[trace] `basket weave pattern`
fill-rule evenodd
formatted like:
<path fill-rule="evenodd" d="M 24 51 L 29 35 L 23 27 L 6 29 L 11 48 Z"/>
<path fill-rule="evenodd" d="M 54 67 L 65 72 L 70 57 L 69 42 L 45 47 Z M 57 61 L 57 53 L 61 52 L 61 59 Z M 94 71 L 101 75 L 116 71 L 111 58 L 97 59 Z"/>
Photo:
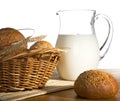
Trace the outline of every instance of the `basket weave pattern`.
<path fill-rule="evenodd" d="M 0 91 L 16 91 L 29 89 L 40 88 L 44 87 L 47 81 L 49 80 L 53 73 L 54 69 L 59 61 L 60 57 L 60 51 L 54 48 L 50 49 L 47 49 L 37 50 L 25 52 L 25 53 L 6 60 L 4 61 L 0 61 Z"/>

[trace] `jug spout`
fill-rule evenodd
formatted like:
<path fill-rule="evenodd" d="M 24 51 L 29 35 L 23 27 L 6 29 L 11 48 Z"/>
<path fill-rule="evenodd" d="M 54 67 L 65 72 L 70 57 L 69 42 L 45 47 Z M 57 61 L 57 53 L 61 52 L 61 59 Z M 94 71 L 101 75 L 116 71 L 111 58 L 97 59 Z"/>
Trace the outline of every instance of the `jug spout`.
<path fill-rule="evenodd" d="M 93 34 L 91 27 L 94 27 L 92 26 L 94 22 L 94 18 L 96 11 L 94 10 L 61 10 L 57 12 L 56 15 L 59 15 L 60 25 L 60 33 L 63 34 L 69 34 L 67 33 L 72 34 Z"/>

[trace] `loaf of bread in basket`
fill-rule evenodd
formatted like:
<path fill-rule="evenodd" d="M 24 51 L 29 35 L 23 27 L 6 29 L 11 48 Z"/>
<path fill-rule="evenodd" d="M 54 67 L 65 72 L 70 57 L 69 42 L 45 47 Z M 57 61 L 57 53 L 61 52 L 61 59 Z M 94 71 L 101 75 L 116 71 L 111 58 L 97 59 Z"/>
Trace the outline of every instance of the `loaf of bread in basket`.
<path fill-rule="evenodd" d="M 0 51 L 10 48 L 12 46 L 17 42 L 21 40 L 24 40 L 25 38 L 21 32 L 13 28 L 7 27 L 8 28 L 4 28 L 0 29 Z M 22 48 L 18 48 L 20 49 L 13 52 L 12 53 L 11 55 L 14 55 L 20 53 L 24 51 L 26 51 L 27 47 L 27 43 L 25 43 L 20 47 Z"/>
<path fill-rule="evenodd" d="M 19 91 L 21 90 L 36 89 L 40 88 L 45 87 L 46 82 L 49 80 L 53 73 L 56 66 L 59 61 L 60 57 L 60 50 L 53 47 L 49 48 L 50 47 L 43 48 L 27 49 L 27 42 L 26 40 L 28 39 L 25 39 L 26 42 L 23 42 L 23 44 L 19 46 L 19 49 L 14 47 L 18 47 L 19 43 L 20 41 L 24 40 L 24 36 L 16 34 L 15 32 L 19 32 L 17 30 L 13 31 L 11 31 L 11 28 L 6 28 L 8 29 L 6 33 L 6 31 L 4 31 L 3 40 L 0 36 L 0 44 L 1 42 L 0 49 L 3 51 L 0 51 L 0 92 Z M 9 42 L 5 42 L 9 40 L 10 39 L 12 40 Z M 21 48 L 23 51 L 18 52 Z M 10 35 L 13 35 L 13 37 L 10 37 Z M 4 45 L 6 49 L 4 51 Z M 2 32 L 3 31 L 0 31 L 0 35 Z M 39 39 L 39 42 L 42 42 L 42 40 L 40 41 Z M 5 51 L 8 50 L 6 55 L 6 52 Z M 5 34 L 6 36 L 6 37 L 4 36 Z M 11 49 L 14 48 L 16 48 L 15 49 Z M 0 29 L 3 30 L 5 29 Z M 36 43 L 38 43 L 37 41 Z M 31 47 L 33 47 L 32 45 Z M 42 47 L 44 47 L 43 45 Z"/>
<path fill-rule="evenodd" d="M 39 41 L 37 42 L 30 47 L 31 51 L 32 49 L 36 49 L 49 48 L 53 48 L 52 44 L 50 42 L 46 41 Z"/>

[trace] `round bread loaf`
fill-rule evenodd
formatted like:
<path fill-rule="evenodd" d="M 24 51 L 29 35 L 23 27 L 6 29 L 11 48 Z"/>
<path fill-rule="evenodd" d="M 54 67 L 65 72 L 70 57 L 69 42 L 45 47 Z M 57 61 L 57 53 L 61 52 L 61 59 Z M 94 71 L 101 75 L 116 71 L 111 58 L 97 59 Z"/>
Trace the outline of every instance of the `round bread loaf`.
<path fill-rule="evenodd" d="M 80 74 L 79 76 L 76 80 L 74 84 L 74 89 L 77 95 L 84 98 L 90 98 L 94 99 L 101 98 L 109 98 L 114 96 L 118 93 L 119 87 L 117 80 L 110 74 L 107 73 L 102 71 L 96 70 L 89 70 L 87 71 L 86 71 Z"/>
<path fill-rule="evenodd" d="M 53 47 L 50 42 L 46 41 L 38 41 L 30 47 L 31 50 L 34 49 L 47 48 L 53 48 Z"/>
<path fill-rule="evenodd" d="M 4 28 L 0 29 L 0 51 L 9 47 L 14 43 L 24 39 L 26 38 L 21 34 L 23 33 L 21 33 L 17 30 L 16 29 L 7 27 L 8 28 Z M 27 44 L 26 43 L 20 47 L 21 48 L 12 53 L 12 55 L 15 54 L 25 51 L 27 48 Z"/>

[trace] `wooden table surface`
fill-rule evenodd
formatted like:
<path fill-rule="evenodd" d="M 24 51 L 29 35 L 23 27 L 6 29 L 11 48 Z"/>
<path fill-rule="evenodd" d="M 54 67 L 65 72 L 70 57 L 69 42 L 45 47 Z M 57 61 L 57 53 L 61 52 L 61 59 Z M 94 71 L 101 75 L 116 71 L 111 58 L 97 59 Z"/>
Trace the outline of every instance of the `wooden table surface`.
<path fill-rule="evenodd" d="M 22 100 L 20 101 L 120 101 L 120 93 L 118 93 L 115 97 L 108 99 L 94 99 L 96 100 L 90 99 L 84 99 L 77 96 L 73 89 L 68 89 L 70 90 L 66 90 L 57 92 L 44 95 L 34 97 Z"/>
<path fill-rule="evenodd" d="M 44 95 L 37 96 L 29 98 L 22 100 L 20 101 L 120 101 L 120 89 L 118 93 L 115 97 L 108 99 L 94 99 L 96 100 L 90 99 L 85 99 L 78 97 L 74 91 L 74 89 L 68 89 L 70 90 L 65 90 L 52 93 Z M 109 70 L 105 70 L 103 71 L 107 71 L 107 72 L 112 74 L 114 77 L 115 75 L 115 77 L 119 83 L 120 85 L 120 69 L 113 69 L 111 70 L 107 69 Z"/>

